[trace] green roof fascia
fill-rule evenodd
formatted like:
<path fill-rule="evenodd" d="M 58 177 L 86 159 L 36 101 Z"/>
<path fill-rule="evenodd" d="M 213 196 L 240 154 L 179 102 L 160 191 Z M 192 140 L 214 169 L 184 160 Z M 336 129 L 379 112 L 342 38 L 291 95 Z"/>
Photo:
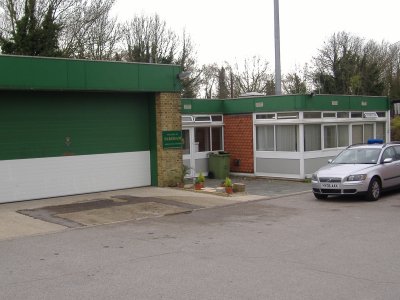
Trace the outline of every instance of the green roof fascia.
<path fill-rule="evenodd" d="M 181 99 L 181 114 L 200 114 L 204 113 L 211 114 L 220 114 L 224 113 L 224 102 L 223 100 L 211 99 L 192 99 L 184 98 L 186 99 Z"/>
<path fill-rule="evenodd" d="M 75 91 L 111 91 L 134 92 L 180 92 L 182 87 L 181 83 L 177 76 L 181 71 L 181 67 L 176 65 L 170 65 L 152 64 L 85 60 L 54 58 L 19 56 L 0 55 L 0 69 L 5 71 L 0 72 L 0 89 L 7 90 L 62 90 Z"/>
<path fill-rule="evenodd" d="M 227 114 L 233 114 L 267 112 L 298 111 L 386 111 L 390 109 L 390 100 L 385 96 L 359 96 L 337 95 L 314 95 L 306 94 L 304 95 L 294 95 L 272 96 L 258 97 L 240 98 L 219 100 L 197 99 L 182 99 L 182 113 L 188 114 L 205 113 L 211 113 L 216 111 L 211 109 L 210 103 L 216 101 L 222 104 L 222 113 Z M 186 110 L 184 108 L 186 103 Z"/>
<path fill-rule="evenodd" d="M 388 97 L 384 96 L 369 96 L 347 95 L 313 95 L 315 96 L 306 95 L 306 99 L 304 109 L 304 111 L 338 111 L 342 110 L 347 111 L 386 111 L 390 109 L 390 101 Z"/>

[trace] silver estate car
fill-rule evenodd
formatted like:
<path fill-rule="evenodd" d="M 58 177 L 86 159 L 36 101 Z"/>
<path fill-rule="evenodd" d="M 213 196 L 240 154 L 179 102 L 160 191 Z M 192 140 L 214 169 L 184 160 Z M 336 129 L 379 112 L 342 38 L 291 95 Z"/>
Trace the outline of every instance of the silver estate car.
<path fill-rule="evenodd" d="M 359 194 L 364 195 L 367 200 L 372 201 L 376 201 L 380 197 L 382 189 L 388 189 L 400 186 L 400 143 L 385 143 L 374 140 L 366 144 L 360 144 L 349 146 L 344 150 L 325 166 L 321 168 L 312 175 L 312 188 L 314 195 L 317 199 L 325 199 L 330 195 L 346 195 Z"/>

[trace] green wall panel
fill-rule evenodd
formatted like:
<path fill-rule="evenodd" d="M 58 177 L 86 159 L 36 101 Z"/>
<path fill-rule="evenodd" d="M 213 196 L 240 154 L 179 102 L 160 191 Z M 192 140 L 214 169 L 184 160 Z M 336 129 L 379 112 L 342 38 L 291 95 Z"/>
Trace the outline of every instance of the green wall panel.
<path fill-rule="evenodd" d="M 114 93 L 35 92 L 16 92 L 0 91 L 0 99 L 2 108 L 0 112 L 0 160 L 28 158 L 53 157 L 68 155 L 81 155 L 141 151 L 146 151 L 150 150 L 149 131 L 149 104 L 152 94 Z"/>
<path fill-rule="evenodd" d="M 108 62 L 106 65 L 98 63 L 85 63 L 86 74 L 86 87 L 91 90 L 114 90 L 123 91 L 128 89 L 129 87 L 134 90 L 140 90 L 139 85 L 139 74 L 137 65 L 117 63 L 112 63 Z M 107 71 L 104 70 L 106 67 Z"/>
<path fill-rule="evenodd" d="M 180 72 L 180 67 L 176 66 L 171 66 L 152 64 L 143 64 L 139 66 L 140 79 L 138 82 L 139 86 L 139 90 L 148 91 L 161 91 L 170 90 L 180 92 L 181 88 L 181 81 L 177 79 L 177 76 Z"/>
<path fill-rule="evenodd" d="M 277 96 L 273 97 L 265 98 L 261 101 L 263 101 L 263 106 L 261 107 L 256 107 L 256 104 L 255 106 L 256 112 L 261 112 L 268 111 L 266 112 L 281 111 L 294 111 L 298 110 L 301 106 L 300 96 L 288 95 L 290 96 L 278 97 Z"/>
<path fill-rule="evenodd" d="M 209 113 L 207 114 L 216 113 L 223 113 L 224 111 L 224 101 L 222 100 L 208 99 L 182 99 L 181 102 L 181 113 L 184 114 L 192 114 Z"/>
<path fill-rule="evenodd" d="M 304 110 L 309 111 L 339 111 L 343 110 L 346 111 L 350 110 L 350 101 L 349 96 L 326 95 L 317 95 L 313 96 L 305 96 Z"/>
<path fill-rule="evenodd" d="M 369 111 L 385 110 L 389 110 L 390 106 L 388 100 L 385 104 L 385 97 L 367 97 L 369 98 L 358 96 L 352 96 L 351 98 L 350 105 L 350 109 L 353 110 Z"/>
<path fill-rule="evenodd" d="M 245 113 L 254 111 L 254 98 L 240 98 L 236 99 L 230 99 L 224 100 L 224 113 L 229 114 Z"/>
<path fill-rule="evenodd" d="M 5 89 L 9 88 L 12 89 L 16 88 L 21 89 L 30 89 L 36 86 L 42 89 L 58 89 L 60 81 L 64 83 L 68 82 L 67 61 L 59 59 L 51 60 L 45 60 L 33 59 L 25 57 L 18 57 L 18 60 L 13 57 L 0 55 L 0 70 L 6 70 L 6 72 L 0 72 L 0 88 Z"/>

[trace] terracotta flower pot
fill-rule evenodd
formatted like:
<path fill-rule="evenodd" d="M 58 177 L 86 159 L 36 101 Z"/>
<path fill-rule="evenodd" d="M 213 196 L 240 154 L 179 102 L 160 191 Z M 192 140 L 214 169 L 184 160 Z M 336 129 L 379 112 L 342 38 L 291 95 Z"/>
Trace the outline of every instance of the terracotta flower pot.
<path fill-rule="evenodd" d="M 195 190 L 202 190 L 200 189 L 204 187 L 202 183 L 195 183 L 194 188 L 195 186 Z"/>
<path fill-rule="evenodd" d="M 233 192 L 233 187 L 225 187 L 225 190 L 227 194 L 232 194 Z"/>

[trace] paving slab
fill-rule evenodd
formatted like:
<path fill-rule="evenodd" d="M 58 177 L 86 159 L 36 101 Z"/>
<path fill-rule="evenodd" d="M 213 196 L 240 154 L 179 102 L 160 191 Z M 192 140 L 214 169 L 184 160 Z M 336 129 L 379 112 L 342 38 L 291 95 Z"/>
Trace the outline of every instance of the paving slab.
<path fill-rule="evenodd" d="M 156 217 L 192 211 L 190 209 L 153 202 L 145 202 L 147 203 L 127 204 L 128 205 L 110 207 L 97 209 L 85 210 L 75 212 L 60 214 L 56 214 L 57 217 L 69 220 L 84 226 L 89 226 L 121 222 L 131 220 L 139 220 L 151 217 Z"/>

